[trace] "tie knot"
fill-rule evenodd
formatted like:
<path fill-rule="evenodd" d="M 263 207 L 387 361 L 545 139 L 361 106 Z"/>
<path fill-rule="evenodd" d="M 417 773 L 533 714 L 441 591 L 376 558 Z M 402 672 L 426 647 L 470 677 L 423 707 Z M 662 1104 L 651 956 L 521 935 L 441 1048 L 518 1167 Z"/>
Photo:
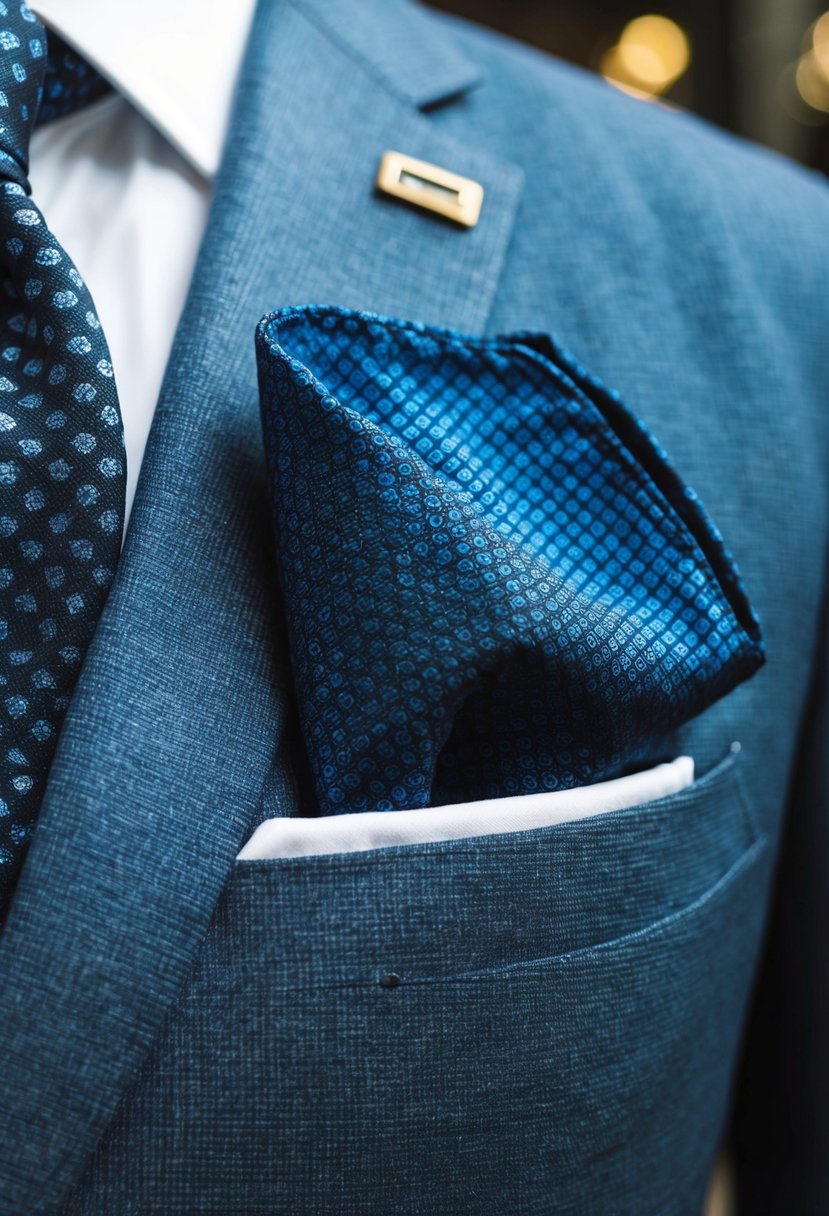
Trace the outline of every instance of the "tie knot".
<path fill-rule="evenodd" d="M 44 27 L 25 3 L 0 4 L 0 124 L 0 176 L 12 180 L 30 192 L 28 178 L 30 138 L 40 103 L 47 59 L 46 33 Z"/>

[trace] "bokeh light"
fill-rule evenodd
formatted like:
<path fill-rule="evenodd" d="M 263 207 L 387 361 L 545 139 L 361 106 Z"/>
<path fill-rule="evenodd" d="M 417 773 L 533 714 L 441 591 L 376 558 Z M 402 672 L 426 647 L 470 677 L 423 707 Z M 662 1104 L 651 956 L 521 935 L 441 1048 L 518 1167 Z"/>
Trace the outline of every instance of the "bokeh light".
<path fill-rule="evenodd" d="M 808 30 L 803 41 L 803 51 L 797 62 L 788 69 L 788 73 L 793 73 L 793 82 L 799 99 L 807 108 L 799 116 L 796 111 L 792 115 L 804 122 L 826 119 L 829 114 L 829 12 L 822 15 Z M 787 74 L 784 72 L 784 86 Z"/>
<path fill-rule="evenodd" d="M 829 79 L 829 12 L 826 12 L 815 24 L 812 31 L 812 44 L 815 57 L 824 75 Z"/>
<path fill-rule="evenodd" d="M 688 69 L 691 59 L 690 41 L 684 30 L 674 20 L 655 14 L 646 14 L 631 21 L 624 27 L 617 43 L 606 51 L 600 63 L 600 72 L 610 83 L 637 97 L 654 98 L 666 92 Z"/>
<path fill-rule="evenodd" d="M 803 101 L 814 110 L 825 113 L 829 113 L 829 79 L 823 70 L 814 50 L 809 50 L 801 56 L 796 68 L 795 79 L 798 91 Z"/>

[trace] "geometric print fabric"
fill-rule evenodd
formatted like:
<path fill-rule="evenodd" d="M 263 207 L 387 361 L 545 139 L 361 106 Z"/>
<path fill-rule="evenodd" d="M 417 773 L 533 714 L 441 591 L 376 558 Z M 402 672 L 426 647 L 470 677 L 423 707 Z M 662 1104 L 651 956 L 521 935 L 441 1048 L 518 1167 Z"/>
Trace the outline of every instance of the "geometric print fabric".
<path fill-rule="evenodd" d="M 490 340 L 334 308 L 309 307 L 279 311 L 261 322 L 257 342 L 263 427 L 272 496 L 279 579 L 289 632 L 296 697 L 321 814 L 402 809 L 571 787 L 609 778 L 664 755 L 669 732 L 750 676 L 763 661 L 759 629 L 732 561 L 711 521 L 648 432 L 623 404 L 545 336 L 520 334 Z"/>
<path fill-rule="evenodd" d="M 0 292 L 0 915 L 9 902 L 41 801 L 58 734 L 83 657 L 103 605 L 119 553 L 124 516 L 125 462 L 122 424 L 108 348 L 88 289 L 31 198 L 27 174 L 29 137 L 38 115 L 46 79 L 45 118 L 54 118 L 99 95 L 106 88 L 99 76 L 55 39 L 56 56 L 47 64 L 47 32 L 25 5 L 4 5 L 0 25 L 0 253 L 3 274 Z"/>

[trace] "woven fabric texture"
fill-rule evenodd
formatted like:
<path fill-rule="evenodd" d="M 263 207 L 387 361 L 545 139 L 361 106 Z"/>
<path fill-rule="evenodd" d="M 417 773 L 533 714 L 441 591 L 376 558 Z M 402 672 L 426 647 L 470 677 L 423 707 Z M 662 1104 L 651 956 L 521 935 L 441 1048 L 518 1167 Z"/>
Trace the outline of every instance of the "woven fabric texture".
<path fill-rule="evenodd" d="M 322 814 L 412 808 L 572 787 L 617 776 L 641 760 L 664 755 L 667 733 L 753 673 L 761 661 L 760 633 L 731 561 L 711 523 L 641 423 L 582 369 L 543 337 L 464 338 L 461 334 L 334 309 L 286 310 L 265 320 L 259 330 L 260 383 L 281 584 L 290 633 L 299 709 Z"/>
<path fill-rule="evenodd" d="M 5 910 L 21 868 L 72 689 L 114 573 L 122 536 L 126 472 L 122 425 L 109 351 L 88 288 L 31 197 L 27 176 L 29 136 L 36 119 L 54 119 L 90 101 L 106 87 L 99 76 L 57 39 L 48 60 L 46 30 L 25 5 L 17 4 L 4 11 L 0 33 L 0 95 L 3 126 L 0 135 L 0 263 L 3 277 L 0 304 L 0 918 Z"/>

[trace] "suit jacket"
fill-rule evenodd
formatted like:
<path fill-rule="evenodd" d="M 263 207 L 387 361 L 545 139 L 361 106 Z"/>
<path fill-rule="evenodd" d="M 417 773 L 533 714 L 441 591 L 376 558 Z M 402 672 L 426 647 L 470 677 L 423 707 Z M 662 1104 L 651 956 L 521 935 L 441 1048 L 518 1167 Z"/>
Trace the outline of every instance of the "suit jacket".
<path fill-rule="evenodd" d="M 585 75 L 481 31 L 393 0 L 260 0 L 211 215 L 157 410 L 122 562 L 66 720 L 38 829 L 0 946 L 0 1213 L 9 1214 L 246 1213 L 696 1213 L 731 1112 L 744 1212 L 791 1214 L 827 1211 L 825 977 L 827 831 L 820 617 L 827 534 L 827 189 L 819 179 L 682 116 L 627 100 Z M 701 777 L 690 789 L 655 804 L 559 827 L 330 857 L 235 863 L 240 846 L 263 818 L 303 812 L 304 785 L 274 564 L 254 362 L 253 329 L 272 306 L 330 302 L 477 332 L 549 330 L 639 411 L 709 508 L 738 560 L 767 639 L 767 668 L 681 731 L 675 749 L 694 755 Z M 372 192 L 378 158 L 391 147 L 480 180 L 486 191 L 480 225 L 466 233 Z"/>

